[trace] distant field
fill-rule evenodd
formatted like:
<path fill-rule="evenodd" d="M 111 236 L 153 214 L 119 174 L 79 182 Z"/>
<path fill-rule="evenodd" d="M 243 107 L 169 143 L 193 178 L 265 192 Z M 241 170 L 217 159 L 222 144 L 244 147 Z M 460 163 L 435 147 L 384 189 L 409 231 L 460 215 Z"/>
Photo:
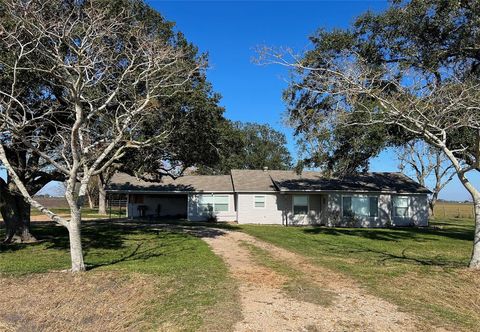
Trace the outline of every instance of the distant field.
<path fill-rule="evenodd" d="M 68 208 L 68 204 L 64 197 L 35 197 L 35 198 L 39 203 L 48 208 Z"/>
<path fill-rule="evenodd" d="M 473 203 L 460 203 L 442 202 L 438 202 L 435 207 L 434 210 L 435 217 L 440 218 L 473 218 L 474 216 L 473 207 Z"/>

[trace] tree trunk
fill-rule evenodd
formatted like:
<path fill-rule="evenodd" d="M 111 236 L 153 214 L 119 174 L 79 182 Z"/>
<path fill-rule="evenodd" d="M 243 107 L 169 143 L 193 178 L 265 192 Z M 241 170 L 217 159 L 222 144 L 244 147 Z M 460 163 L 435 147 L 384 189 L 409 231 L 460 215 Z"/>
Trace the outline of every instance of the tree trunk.
<path fill-rule="evenodd" d="M 429 208 L 430 216 L 433 217 L 435 216 L 434 208 L 436 203 L 438 199 L 438 193 L 435 192 L 432 196 L 428 203 L 429 203 Z"/>
<path fill-rule="evenodd" d="M 93 198 L 91 193 L 89 192 L 87 192 L 87 196 L 90 210 L 95 208 L 94 198 Z"/>
<path fill-rule="evenodd" d="M 470 266 L 470 268 L 480 269 L 480 197 L 476 197 L 473 201 L 475 214 L 475 225 L 474 242 L 472 254 L 469 266 Z"/>
<path fill-rule="evenodd" d="M 104 215 L 108 214 L 107 213 L 106 208 L 106 197 L 107 197 L 105 189 L 105 182 L 103 177 L 100 173 L 99 178 L 98 186 L 99 192 L 99 196 L 98 213 Z"/>
<path fill-rule="evenodd" d="M 35 242 L 36 238 L 32 235 L 30 231 L 31 213 L 31 205 L 27 202 L 23 196 L 18 195 L 16 196 L 17 202 L 17 206 L 19 207 L 21 219 L 21 223 L 17 229 L 16 228 L 16 233 L 19 238 L 20 242 Z"/>
<path fill-rule="evenodd" d="M 9 190 L 11 186 L 7 186 L 3 179 L 0 184 L 0 213 L 2 216 L 5 223 L 6 231 L 4 243 L 20 242 L 24 243 L 35 242 L 36 238 L 30 233 L 30 204 L 26 202 L 22 195 L 13 193 Z"/>
<path fill-rule="evenodd" d="M 85 271 L 85 267 L 84 263 L 82 246 L 81 239 L 81 231 L 80 227 L 81 223 L 81 213 L 79 209 L 76 209 L 77 211 L 72 210 L 71 215 L 71 219 L 68 225 L 69 237 L 70 246 L 71 262 L 72 266 L 71 271 L 74 272 L 81 272 Z"/>

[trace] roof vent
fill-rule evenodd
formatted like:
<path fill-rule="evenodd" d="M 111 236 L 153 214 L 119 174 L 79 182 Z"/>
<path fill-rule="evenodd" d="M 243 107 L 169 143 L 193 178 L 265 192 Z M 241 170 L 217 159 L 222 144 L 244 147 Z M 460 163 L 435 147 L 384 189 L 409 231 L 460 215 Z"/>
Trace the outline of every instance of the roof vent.
<path fill-rule="evenodd" d="M 268 167 L 263 167 L 263 171 L 266 172 L 268 171 Z"/>

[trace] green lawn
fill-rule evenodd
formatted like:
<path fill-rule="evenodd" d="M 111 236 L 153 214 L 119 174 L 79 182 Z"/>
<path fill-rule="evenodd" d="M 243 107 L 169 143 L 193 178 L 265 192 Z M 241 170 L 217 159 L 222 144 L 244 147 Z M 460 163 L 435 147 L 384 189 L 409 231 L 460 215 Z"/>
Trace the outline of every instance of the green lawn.
<path fill-rule="evenodd" d="M 85 261 L 92 273 L 108 271 L 117 271 L 127 276 L 131 273 L 139 273 L 150 276 L 156 283 L 157 301 L 151 302 L 144 318 L 152 330 L 161 326 L 174 326 L 176 330 L 196 330 L 200 329 L 217 330 L 228 329 L 240 316 L 237 301 L 237 288 L 228 275 L 228 271 L 221 259 L 214 255 L 205 242 L 198 238 L 175 230 L 154 229 L 150 227 L 103 223 L 86 223 L 82 229 L 84 244 Z M 69 268 L 68 237 L 65 229 L 59 226 L 35 224 L 32 231 L 42 242 L 35 244 L 0 245 L 0 273 L 5 277 L 11 278 Z M 219 319 L 211 319 L 215 313 Z M 0 238 L 4 235 L 0 229 Z"/>
<path fill-rule="evenodd" d="M 480 273 L 470 271 L 465 268 L 469 260 L 473 238 L 473 221 L 465 219 L 451 219 L 451 220 L 431 222 L 435 229 L 362 229 L 306 227 L 259 226 L 249 225 L 241 226 L 242 230 L 261 239 L 308 257 L 315 263 L 335 270 L 352 277 L 373 293 L 399 305 L 402 309 L 418 314 L 426 324 L 445 325 L 455 329 L 472 330 L 480 330 Z"/>

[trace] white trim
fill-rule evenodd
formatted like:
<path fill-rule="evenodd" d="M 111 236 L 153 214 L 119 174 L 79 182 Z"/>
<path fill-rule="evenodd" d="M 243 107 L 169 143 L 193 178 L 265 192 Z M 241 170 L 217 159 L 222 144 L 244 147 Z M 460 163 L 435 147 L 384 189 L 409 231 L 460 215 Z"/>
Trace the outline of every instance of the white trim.
<path fill-rule="evenodd" d="M 127 205 L 126 218 L 128 219 L 132 219 L 133 217 L 132 215 L 131 217 L 130 208 L 130 194 L 125 195 L 127 196 Z"/>
<path fill-rule="evenodd" d="M 293 191 L 287 190 L 263 191 L 264 190 L 254 191 L 251 190 L 247 191 L 161 191 L 139 190 L 117 190 L 107 189 L 106 192 L 114 193 L 149 194 L 207 194 L 211 193 L 216 194 L 216 193 L 223 194 L 257 194 L 255 193 L 264 194 L 289 194 L 294 195 L 297 193 L 301 195 L 305 193 L 311 194 L 315 194 L 342 193 L 350 193 L 370 195 L 387 194 L 405 196 L 427 195 L 430 193 L 404 193 L 392 191 L 375 191 L 353 190 L 297 190 Z"/>

